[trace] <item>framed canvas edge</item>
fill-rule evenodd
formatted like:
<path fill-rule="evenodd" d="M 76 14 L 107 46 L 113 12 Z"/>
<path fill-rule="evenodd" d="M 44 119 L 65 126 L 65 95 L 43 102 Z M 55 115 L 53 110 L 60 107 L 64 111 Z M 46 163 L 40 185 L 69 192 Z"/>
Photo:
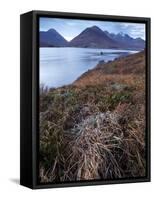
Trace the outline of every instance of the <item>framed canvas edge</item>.
<path fill-rule="evenodd" d="M 33 175 L 32 185 L 31 189 L 55 188 L 65 187 L 84 186 L 100 185 L 117 184 L 129 183 L 150 182 L 151 180 L 151 128 L 150 130 L 151 122 L 151 83 L 151 63 L 150 59 L 151 53 L 151 33 L 150 35 L 151 27 L 151 18 L 143 17 L 118 16 L 110 15 L 87 14 L 83 13 L 73 13 L 63 12 L 41 11 L 31 11 L 33 16 L 33 20 L 32 25 L 33 23 L 32 34 L 33 39 L 32 42 L 32 71 L 32 120 L 33 118 L 32 125 L 32 177 Z M 38 74 L 39 76 L 38 69 L 39 64 L 38 61 L 38 36 L 37 32 L 38 26 L 38 17 L 45 16 L 64 18 L 71 18 L 75 19 L 75 18 L 79 19 L 106 20 L 129 22 L 137 22 L 146 24 L 146 59 L 146 90 L 147 94 L 146 101 L 146 110 L 147 108 L 146 117 L 146 122 L 147 126 L 146 135 L 147 135 L 146 142 L 146 146 L 148 146 L 147 151 L 147 169 L 145 177 L 135 178 L 129 178 L 114 180 L 103 180 L 83 181 L 60 183 L 38 184 L 38 152 L 37 137 L 38 125 L 37 120 L 38 114 L 38 108 L 39 104 L 38 101 L 39 95 L 38 97 L 39 91 L 38 84 Z"/>

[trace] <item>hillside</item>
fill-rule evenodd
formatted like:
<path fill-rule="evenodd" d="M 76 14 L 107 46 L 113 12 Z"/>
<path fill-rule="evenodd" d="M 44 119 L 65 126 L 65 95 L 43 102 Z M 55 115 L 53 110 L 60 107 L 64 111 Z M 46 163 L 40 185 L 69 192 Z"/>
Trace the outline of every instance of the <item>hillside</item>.
<path fill-rule="evenodd" d="M 68 45 L 68 43 L 63 36 L 58 33 L 55 29 L 50 29 L 47 31 L 40 31 L 40 47 L 63 47 Z"/>
<path fill-rule="evenodd" d="M 110 77 L 110 79 L 115 76 L 116 78 L 115 74 L 120 76 L 127 75 L 132 76 L 136 74 L 137 75 L 144 74 L 145 70 L 145 51 L 143 51 L 138 53 L 126 56 L 126 57 L 117 58 L 116 60 L 107 62 L 108 63 L 102 64 L 98 64 L 94 69 L 90 70 L 89 70 L 79 77 L 73 84 L 77 86 L 93 84 L 99 83 L 100 85 L 105 78 Z M 114 77 L 113 81 L 115 79 Z"/>
<path fill-rule="evenodd" d="M 100 48 L 117 48 L 119 47 L 118 43 L 113 40 L 104 33 L 100 28 L 96 26 L 92 26 L 92 27 L 87 28 L 76 37 L 72 40 L 69 42 L 69 46 L 78 47 L 83 47 Z"/>

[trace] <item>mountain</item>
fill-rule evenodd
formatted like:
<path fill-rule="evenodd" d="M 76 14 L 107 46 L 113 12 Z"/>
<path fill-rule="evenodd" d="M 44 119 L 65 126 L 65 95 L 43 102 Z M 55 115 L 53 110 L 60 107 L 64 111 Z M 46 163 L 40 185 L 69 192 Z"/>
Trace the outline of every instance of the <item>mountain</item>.
<path fill-rule="evenodd" d="M 54 29 L 50 28 L 52 29 L 50 29 L 47 31 L 40 31 L 40 47 L 63 47 L 68 45 L 68 44 L 67 40 Z"/>
<path fill-rule="evenodd" d="M 69 42 L 69 46 L 78 47 L 82 47 L 99 48 L 118 48 L 119 46 L 118 42 L 117 42 L 111 38 L 103 31 L 98 27 L 97 26 L 93 26 L 88 28 L 87 28 L 83 31 L 77 36 Z"/>
<path fill-rule="evenodd" d="M 143 39 L 139 38 L 133 38 L 128 35 L 129 34 L 125 34 L 121 32 L 117 34 L 111 33 L 107 32 L 109 31 L 104 31 L 107 36 L 110 37 L 110 38 L 118 43 L 120 47 L 124 48 L 137 49 L 144 49 L 145 47 L 145 41 Z"/>
<path fill-rule="evenodd" d="M 141 52 L 129 55 L 124 57 L 118 58 L 116 60 L 107 62 L 108 63 L 100 64 L 99 64 L 94 68 L 90 70 L 89 70 L 80 76 L 73 84 L 73 85 L 80 86 L 92 85 L 99 84 L 100 84 L 105 81 L 103 80 L 107 77 L 112 80 L 109 81 L 113 82 L 112 78 L 117 76 L 122 78 L 126 77 L 123 75 L 130 75 L 132 78 L 134 75 L 139 76 L 140 74 L 141 78 L 145 73 L 145 51 L 141 51 Z M 119 78 L 116 80 L 120 80 Z"/>
<path fill-rule="evenodd" d="M 98 27 L 97 26 L 94 26 L 87 28 L 69 42 L 61 35 L 54 29 L 52 28 L 47 31 L 40 31 L 40 46 L 43 47 L 73 47 L 94 48 L 123 49 L 144 49 L 145 47 L 145 42 L 143 39 L 139 38 L 133 38 L 128 35 L 121 32 L 117 34 L 111 33 L 102 30 Z"/>

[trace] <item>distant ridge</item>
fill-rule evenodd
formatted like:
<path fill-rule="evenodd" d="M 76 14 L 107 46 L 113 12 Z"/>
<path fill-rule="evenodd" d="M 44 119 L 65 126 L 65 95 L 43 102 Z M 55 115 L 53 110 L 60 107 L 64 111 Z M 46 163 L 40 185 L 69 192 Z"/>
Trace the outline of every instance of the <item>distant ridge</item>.
<path fill-rule="evenodd" d="M 131 37 L 127 34 L 125 34 L 121 32 L 117 34 L 111 33 L 110 33 L 107 31 L 105 31 L 106 35 L 118 43 L 120 47 L 127 48 L 143 49 L 145 48 L 145 41 L 143 39 L 139 38 L 140 37 L 134 39 L 134 38 Z"/>

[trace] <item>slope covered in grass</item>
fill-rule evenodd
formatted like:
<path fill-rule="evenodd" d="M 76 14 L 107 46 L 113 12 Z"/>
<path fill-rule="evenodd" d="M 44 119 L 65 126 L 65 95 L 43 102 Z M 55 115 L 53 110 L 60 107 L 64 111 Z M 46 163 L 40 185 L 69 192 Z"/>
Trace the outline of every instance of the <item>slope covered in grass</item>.
<path fill-rule="evenodd" d="M 42 88 L 40 91 L 40 182 L 46 182 L 72 181 L 79 180 L 102 179 L 110 179 L 132 177 L 145 176 L 145 113 L 145 79 L 144 75 L 145 63 L 145 57 L 144 52 L 134 55 L 128 56 L 106 64 L 103 66 L 99 66 L 80 77 L 74 84 L 55 89 L 46 89 Z M 112 72 L 108 73 L 108 68 L 112 67 L 116 64 L 116 68 L 110 69 Z M 119 72 L 123 67 L 125 70 Z"/>
<path fill-rule="evenodd" d="M 74 83 L 75 85 L 80 86 L 91 85 L 96 84 L 100 84 L 106 82 L 104 81 L 109 81 L 111 82 L 112 80 L 118 82 L 123 80 L 124 82 L 125 80 L 127 81 L 137 76 L 140 77 L 145 74 L 145 51 L 143 51 L 138 53 L 126 56 L 126 57 L 117 58 L 116 60 L 107 62 L 108 63 L 99 64 L 93 69 L 89 70 L 79 77 Z"/>

